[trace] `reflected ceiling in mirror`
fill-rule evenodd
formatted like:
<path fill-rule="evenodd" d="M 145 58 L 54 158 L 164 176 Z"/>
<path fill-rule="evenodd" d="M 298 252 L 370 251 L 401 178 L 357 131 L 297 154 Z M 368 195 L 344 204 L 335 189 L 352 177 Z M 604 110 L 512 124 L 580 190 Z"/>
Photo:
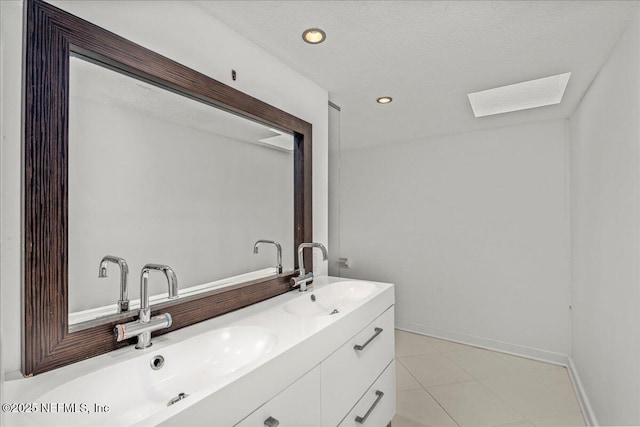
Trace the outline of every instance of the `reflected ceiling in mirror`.
<path fill-rule="evenodd" d="M 276 274 L 276 247 L 262 244 L 254 255 L 254 243 L 261 239 L 277 241 L 282 245 L 284 270 L 292 270 L 294 265 L 294 178 L 293 139 L 290 135 L 118 72 L 74 54 L 70 59 L 69 136 L 69 329 L 95 324 L 95 319 L 118 314 L 117 302 L 121 297 L 121 273 L 117 264 L 106 263 L 107 277 L 99 278 L 100 260 L 107 255 L 124 258 L 128 266 L 127 286 L 130 312 L 138 307 L 140 271 L 147 262 L 170 265 L 178 276 L 180 297 Z M 167 291 L 164 277 L 151 275 L 150 283 L 151 304 L 163 301 Z"/>

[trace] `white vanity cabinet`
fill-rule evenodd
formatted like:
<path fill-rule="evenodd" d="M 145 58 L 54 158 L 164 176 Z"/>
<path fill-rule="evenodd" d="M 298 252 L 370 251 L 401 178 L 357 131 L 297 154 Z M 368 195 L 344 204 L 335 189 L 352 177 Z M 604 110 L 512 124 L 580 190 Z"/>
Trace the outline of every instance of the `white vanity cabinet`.
<path fill-rule="evenodd" d="M 318 366 L 312 370 L 236 425 L 238 427 L 320 427 L 321 411 L 320 388 L 320 367 Z"/>
<path fill-rule="evenodd" d="M 394 310 L 392 306 L 362 330 L 332 353 L 317 366 L 239 423 L 235 427 L 302 427 L 371 426 L 378 427 L 388 425 L 395 412 L 394 320 Z"/>
<path fill-rule="evenodd" d="M 338 425 L 376 380 L 387 368 L 395 373 L 393 365 L 389 366 L 394 358 L 394 310 L 392 306 L 321 363 L 322 401 L 322 427 L 334 427 Z M 393 403 L 389 417 L 385 424 L 389 422 L 395 411 L 395 397 Z M 379 409 L 373 409 L 379 413 Z"/>
<path fill-rule="evenodd" d="M 395 413 L 396 392 L 395 375 L 395 361 L 392 361 L 375 382 L 364 394 L 353 409 L 349 413 L 338 427 L 364 427 L 368 426 L 377 427 L 382 427 L 387 426 Z"/>

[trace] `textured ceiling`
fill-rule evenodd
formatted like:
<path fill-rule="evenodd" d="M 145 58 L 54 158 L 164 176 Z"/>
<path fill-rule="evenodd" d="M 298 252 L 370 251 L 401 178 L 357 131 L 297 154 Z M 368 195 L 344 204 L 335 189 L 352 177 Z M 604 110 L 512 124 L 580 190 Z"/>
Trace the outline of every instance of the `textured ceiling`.
<path fill-rule="evenodd" d="M 556 118 L 566 118 L 572 113 L 612 50 L 638 6 L 638 2 L 590 1 L 290 1 L 260 1 L 197 1 L 202 8 L 291 67 L 329 91 L 330 100 L 341 107 L 341 141 L 343 149 L 349 149 Z M 563 101 L 559 105 L 481 118 L 474 117 L 467 99 L 467 93 L 566 72 L 572 73 Z M 314 46 L 303 43 L 301 32 L 308 27 L 320 27 L 327 32 L 327 41 Z M 377 105 L 375 99 L 380 96 L 393 96 L 394 102 L 388 105 Z"/>

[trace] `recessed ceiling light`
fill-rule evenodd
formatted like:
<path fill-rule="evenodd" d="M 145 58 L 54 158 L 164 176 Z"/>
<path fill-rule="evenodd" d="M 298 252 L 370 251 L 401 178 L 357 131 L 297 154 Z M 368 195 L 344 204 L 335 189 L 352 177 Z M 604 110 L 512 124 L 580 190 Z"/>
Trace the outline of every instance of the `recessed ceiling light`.
<path fill-rule="evenodd" d="M 470 102 L 475 117 L 480 117 L 552 105 L 560 103 L 566 88 L 571 72 L 547 77 L 523 82 L 468 94 L 468 98 Z"/>
<path fill-rule="evenodd" d="M 391 103 L 393 99 L 390 97 L 380 97 L 379 99 L 378 97 L 376 101 L 381 104 L 386 104 Z"/>
<path fill-rule="evenodd" d="M 304 41 L 310 44 L 318 44 L 322 42 L 326 39 L 326 33 L 322 30 L 318 28 L 311 28 L 303 31 L 302 37 Z"/>

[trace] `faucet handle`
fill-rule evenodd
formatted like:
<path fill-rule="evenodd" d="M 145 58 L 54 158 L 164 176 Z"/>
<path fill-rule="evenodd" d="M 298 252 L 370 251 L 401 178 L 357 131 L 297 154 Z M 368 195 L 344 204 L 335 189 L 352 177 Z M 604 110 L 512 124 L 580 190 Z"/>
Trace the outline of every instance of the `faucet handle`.
<path fill-rule="evenodd" d="M 300 292 L 307 292 L 307 284 L 311 284 L 313 280 L 314 276 L 313 272 L 308 272 L 304 276 L 292 277 L 290 280 L 290 284 L 292 289 L 297 287 Z"/>
<path fill-rule="evenodd" d="M 172 318 L 169 313 L 165 313 L 153 317 L 147 322 L 134 321 L 124 324 L 117 324 L 114 328 L 114 334 L 117 342 L 119 342 L 131 338 L 135 336 L 139 336 L 144 333 L 150 333 L 162 329 L 171 327 L 172 323 Z"/>

